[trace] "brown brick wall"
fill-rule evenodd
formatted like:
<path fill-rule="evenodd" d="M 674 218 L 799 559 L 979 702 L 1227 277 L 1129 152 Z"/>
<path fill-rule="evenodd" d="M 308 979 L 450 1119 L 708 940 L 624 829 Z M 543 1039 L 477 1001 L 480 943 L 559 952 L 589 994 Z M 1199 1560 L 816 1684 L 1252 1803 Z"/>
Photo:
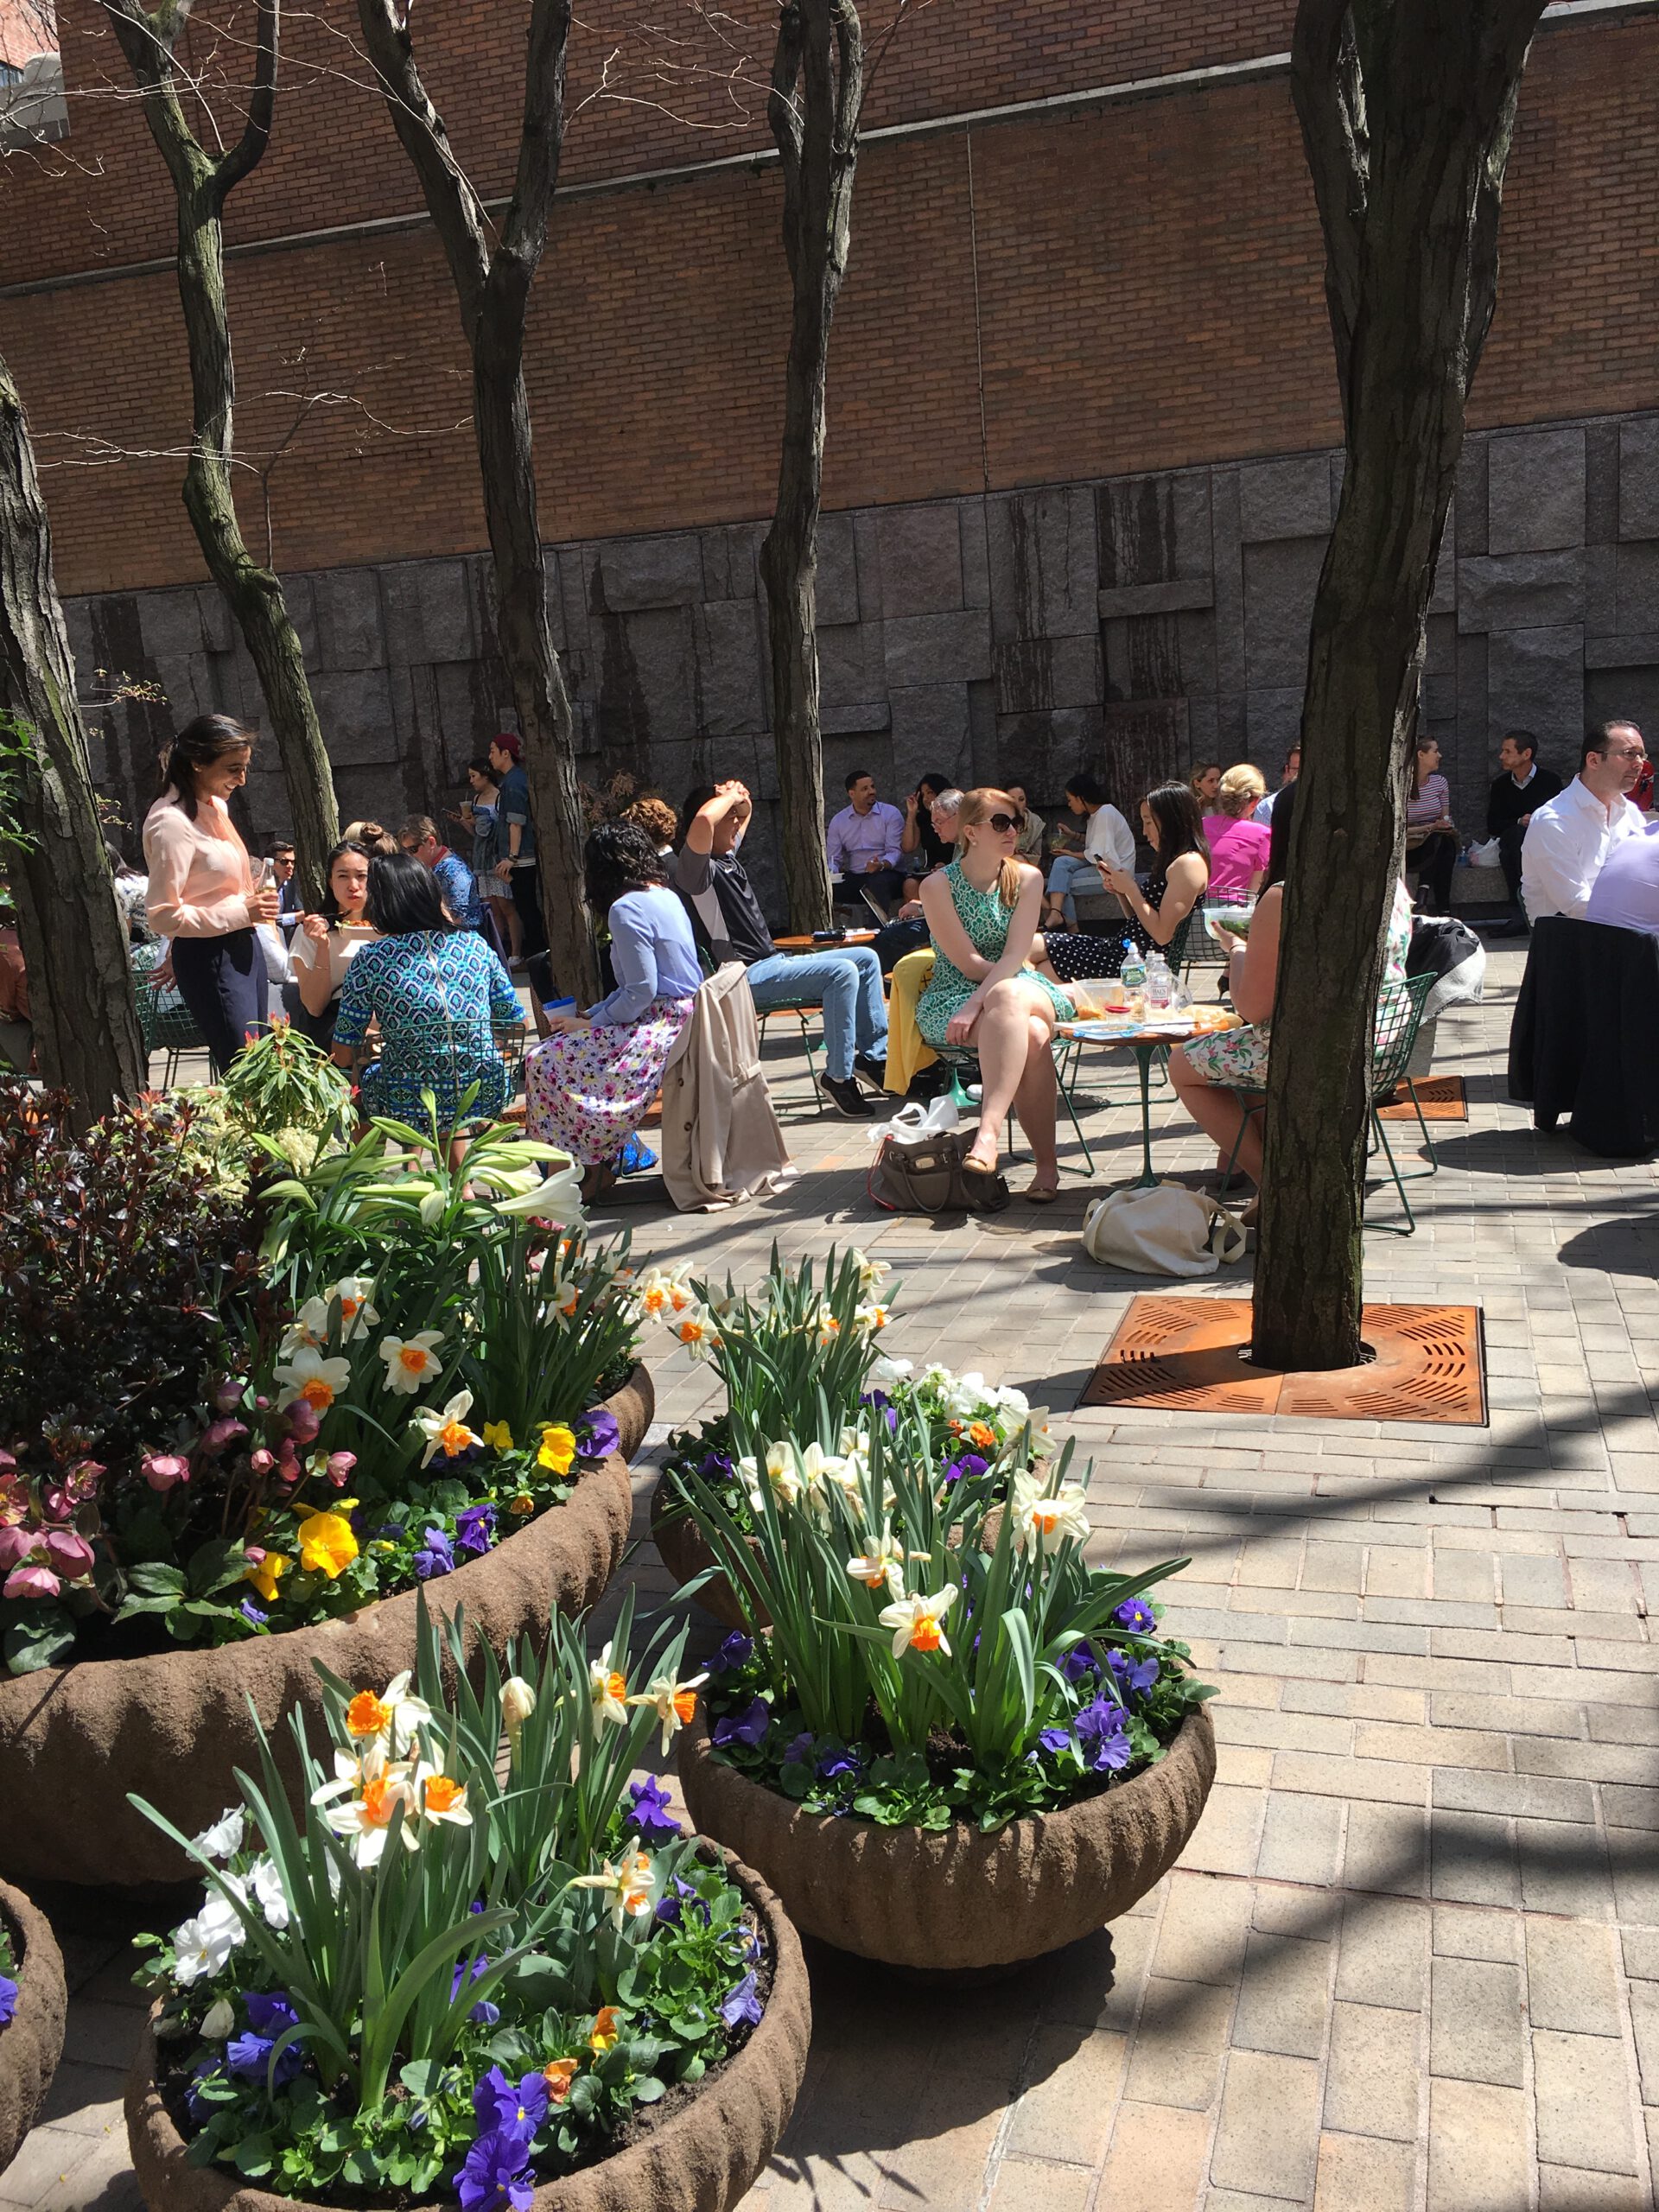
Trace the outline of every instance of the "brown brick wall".
<path fill-rule="evenodd" d="M 1338 434 L 1316 227 L 1283 77 L 870 144 L 861 166 L 851 270 L 834 342 L 826 499 L 846 507 L 1319 447 Z M 568 200 L 536 292 L 529 356 L 546 537 L 554 540 L 664 530 L 765 513 L 773 483 L 786 302 L 772 169 L 740 168 L 665 187 Z M 232 261 L 243 451 L 268 457 L 318 394 L 270 479 L 277 561 L 296 570 L 473 548 L 481 540 L 463 353 L 448 280 L 429 232 L 422 229 Z M 1475 404 L 1479 423 L 1521 423 L 1655 404 L 1651 334 L 1659 309 L 1659 143 L 1642 90 L 1659 58 L 1659 22 L 1641 18 L 1547 33 L 1535 47 L 1510 178 L 1503 298 Z M 29 402 L 45 463 L 64 588 L 76 594 L 187 580 L 202 573 L 177 494 L 188 416 L 175 286 L 166 273 L 0 301 L 0 335 Z M 963 9 L 936 0 L 902 82 L 905 99 L 964 105 L 1193 59 L 1160 28 L 1167 10 L 1002 9 L 975 83 L 950 69 L 943 30 Z M 1185 9 L 1211 42 L 1262 51 L 1282 43 L 1287 6 Z M 409 198 L 390 138 L 362 140 L 363 194 Z M 261 202 L 270 229 L 298 228 L 309 182 L 288 169 L 284 203 Z M 242 486 L 250 537 L 263 536 L 263 499 L 251 471 Z M 110 462 L 79 438 L 160 457 Z M 633 168 L 666 124 L 638 122 Z"/>

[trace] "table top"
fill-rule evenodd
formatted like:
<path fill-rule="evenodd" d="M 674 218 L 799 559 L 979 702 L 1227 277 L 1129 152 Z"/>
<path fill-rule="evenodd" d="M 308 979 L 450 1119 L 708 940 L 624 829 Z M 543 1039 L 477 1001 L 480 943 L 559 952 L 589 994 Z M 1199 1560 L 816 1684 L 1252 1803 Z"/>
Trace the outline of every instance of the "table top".
<path fill-rule="evenodd" d="M 867 945 L 873 941 L 877 932 L 873 930 L 852 930 L 838 933 L 832 938 L 817 938 L 810 934 L 798 934 L 774 938 L 773 942 L 776 950 L 787 953 L 809 953 L 817 951 L 831 951 L 848 946 Z"/>
<path fill-rule="evenodd" d="M 1197 1034 L 1212 1034 L 1240 1025 L 1236 1015 L 1231 1020 L 1217 1021 L 1211 1015 L 1200 1022 L 1192 1010 L 1151 1020 L 1104 1017 L 1058 1024 L 1056 1034 L 1061 1038 L 1084 1043 L 1132 1046 L 1183 1041 Z"/>

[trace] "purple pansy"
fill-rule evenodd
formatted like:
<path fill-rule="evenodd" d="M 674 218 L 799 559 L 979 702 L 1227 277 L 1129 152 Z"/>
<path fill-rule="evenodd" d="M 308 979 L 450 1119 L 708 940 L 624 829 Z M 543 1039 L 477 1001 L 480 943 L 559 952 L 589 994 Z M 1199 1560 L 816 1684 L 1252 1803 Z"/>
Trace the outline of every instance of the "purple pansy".
<path fill-rule="evenodd" d="M 671 1924 L 680 1924 L 687 1904 L 691 1905 L 696 1914 L 706 1925 L 710 1916 L 709 1908 L 693 1885 L 677 1876 L 673 1878 L 671 1891 L 661 1897 L 655 1910 L 655 1919 Z"/>
<path fill-rule="evenodd" d="M 1155 1631 L 1156 1618 L 1150 1605 L 1144 1599 L 1135 1598 L 1123 1601 L 1116 1610 L 1114 1618 L 1122 1629 L 1133 1634 L 1150 1635 Z"/>
<path fill-rule="evenodd" d="M 705 1455 L 699 1470 L 700 1474 L 706 1479 L 719 1481 L 729 1478 L 733 1471 L 733 1463 L 730 1455 L 712 1448 Z"/>
<path fill-rule="evenodd" d="M 785 1749 L 783 1755 L 783 1763 L 809 1765 L 812 1763 L 815 1739 L 810 1732 L 803 1732 L 795 1737 Z"/>
<path fill-rule="evenodd" d="M 1123 1651 L 1114 1649 L 1106 1653 L 1108 1662 L 1122 1692 L 1143 1694 L 1150 1691 L 1156 1682 L 1160 1670 L 1158 1659 L 1154 1656 L 1137 1660 Z"/>
<path fill-rule="evenodd" d="M 604 1459 L 619 1450 L 620 1439 L 620 1427 L 614 1415 L 603 1406 L 590 1409 L 581 1417 L 576 1424 L 577 1449 L 579 1455 L 586 1459 Z"/>
<path fill-rule="evenodd" d="M 528 2167 L 529 2137 L 508 2129 L 490 2129 L 479 2136 L 452 2181 L 463 2212 L 529 2212 L 535 2192 L 535 2181 Z"/>
<path fill-rule="evenodd" d="M 763 2010 L 756 1993 L 756 1979 L 753 1972 L 750 1970 L 721 2002 L 719 2009 L 722 2018 L 728 2029 L 734 2030 L 742 2025 L 756 2026 L 761 2021 Z"/>
<path fill-rule="evenodd" d="M 229 2073 L 264 2084 L 270 2067 L 271 2055 L 277 2040 L 287 2030 L 298 2026 L 298 2016 L 285 1992 L 270 1993 L 248 1993 L 241 1997 L 250 2024 L 248 2031 L 232 2039 L 226 2048 L 226 2063 Z M 277 2088 L 292 2080 L 303 2064 L 303 2052 L 296 2041 L 288 2044 L 276 2061 L 273 2081 Z"/>
<path fill-rule="evenodd" d="M 673 1815 L 671 1800 L 655 1777 L 629 1785 L 632 1802 L 624 1814 L 624 1828 L 635 1831 L 643 1843 L 658 1847 L 683 1835 L 683 1824 Z"/>
<path fill-rule="evenodd" d="M 0 2026 L 9 2023 L 14 2016 L 18 1992 L 18 1983 L 9 1978 L 0 1974 Z"/>
<path fill-rule="evenodd" d="M 1042 1749 L 1052 1753 L 1061 1753 L 1071 1746 L 1072 1739 L 1070 1729 L 1059 1726 L 1051 1726 L 1041 1731 L 1038 1740 Z"/>
<path fill-rule="evenodd" d="M 464 1508 L 456 1516 L 455 1549 L 472 1557 L 481 1556 L 493 1548 L 496 1535 L 496 1517 L 494 1507 L 487 1503 Z"/>
<path fill-rule="evenodd" d="M 1128 1764 L 1133 1753 L 1126 1731 L 1126 1719 L 1121 1707 L 1105 1698 L 1098 1698 L 1080 1710 L 1074 1721 L 1075 1732 L 1087 1767 L 1094 1772 L 1117 1771 Z"/>
<path fill-rule="evenodd" d="M 1065 1655 L 1060 1662 L 1061 1671 L 1067 1681 L 1076 1686 L 1095 1679 L 1100 1674 L 1100 1663 L 1090 1643 L 1085 1638 Z"/>
<path fill-rule="evenodd" d="M 771 1722 L 771 1708 L 766 1700 L 758 1695 L 741 1712 L 728 1714 L 720 1719 L 714 1728 L 712 1740 L 715 1746 L 721 1747 L 741 1743 L 757 1749 L 764 1740 Z"/>
<path fill-rule="evenodd" d="M 857 1756 L 845 1746 L 835 1745 L 829 1749 L 818 1761 L 817 1773 L 820 1779 L 828 1781 L 860 1773 L 862 1765 Z"/>
<path fill-rule="evenodd" d="M 413 1564 L 417 1576 L 423 1580 L 450 1573 L 455 1565 L 453 1544 L 445 1531 L 435 1526 L 428 1528 L 423 1533 L 422 1547 L 415 1554 Z"/>
<path fill-rule="evenodd" d="M 709 1671 L 715 1676 L 747 1666 L 753 1658 L 754 1648 L 752 1638 L 741 1630 L 734 1630 L 723 1639 L 709 1663 Z"/>
<path fill-rule="evenodd" d="M 265 1625 L 269 1619 L 269 1613 L 255 1605 L 251 1599 L 245 1599 L 241 1603 L 238 1609 L 243 1618 L 256 1628 Z"/>
<path fill-rule="evenodd" d="M 471 1961 L 470 1966 L 458 1961 L 454 1969 L 450 1995 L 452 2003 L 461 1990 L 463 1980 L 469 1985 L 481 1977 L 491 1963 L 486 1957 L 480 1955 Z M 499 2020 L 499 2007 L 487 1999 L 481 1999 L 471 2008 L 469 2017 L 475 2023 L 493 2026 Z"/>
<path fill-rule="evenodd" d="M 953 1484 L 964 1478 L 976 1478 L 984 1474 L 988 1470 L 989 1463 L 981 1455 L 969 1452 L 949 1464 L 944 1470 L 944 1478 L 946 1484 Z"/>
<path fill-rule="evenodd" d="M 545 2116 L 549 2101 L 549 2088 L 545 2076 L 539 2070 L 525 2074 L 516 2085 L 509 2082 L 499 2066 L 493 2066 L 476 2082 L 473 2094 L 474 2110 L 481 2130 L 516 2133 L 527 2142 Z"/>

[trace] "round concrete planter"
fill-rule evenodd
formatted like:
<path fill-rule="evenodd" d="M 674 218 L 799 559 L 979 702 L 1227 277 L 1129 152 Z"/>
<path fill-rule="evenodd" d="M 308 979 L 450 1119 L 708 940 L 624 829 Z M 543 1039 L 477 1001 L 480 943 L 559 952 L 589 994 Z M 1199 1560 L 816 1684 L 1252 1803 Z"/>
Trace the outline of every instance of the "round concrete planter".
<path fill-rule="evenodd" d="M 759 1910 L 766 1931 L 775 1972 L 763 2018 L 747 2044 L 658 2127 L 599 2164 L 536 2190 L 531 2212 L 726 2212 L 742 2200 L 764 2169 L 791 2113 L 803 2077 L 811 2024 L 809 1985 L 798 1938 L 779 1901 L 760 1877 L 726 1852 L 728 1868 Z M 221 2167 L 200 2168 L 187 2164 L 187 2145 L 168 2114 L 156 2081 L 156 2044 L 147 2024 L 129 2080 L 124 2105 L 132 2161 L 149 2212 L 317 2212 L 317 2208 L 266 2193 Z"/>
<path fill-rule="evenodd" d="M 695 1721 L 679 1738 L 679 1778 L 694 1825 L 762 1871 L 801 1931 L 865 1957 L 906 1968 L 962 1974 L 1011 1966 L 1061 1948 L 1122 1915 L 1177 1859 L 1196 1826 L 1215 1776 L 1213 1725 L 1202 1709 L 1186 1719 L 1163 1759 L 1128 1782 L 1053 1813 L 1020 1820 L 989 1835 L 964 1824 L 943 1833 L 809 1814 L 714 1757 L 702 1704 Z"/>
<path fill-rule="evenodd" d="M 0 1915 L 10 1936 L 16 1961 L 17 1999 L 12 2021 L 0 2029 L 0 2173 L 10 2164 L 38 2116 L 60 2059 L 64 2039 L 67 1999 L 62 1959 L 47 1920 L 21 1892 L 0 1882 Z"/>
<path fill-rule="evenodd" d="M 294 1706 L 320 1714 L 321 1688 L 314 1662 L 349 1682 L 378 1686 L 414 1663 L 419 1590 L 410 1590 L 336 1620 L 215 1649 L 184 1649 L 132 1659 L 92 1661 L 0 1680 L 0 1802 L 29 1814 L 0 1820 L 0 1872 L 20 1878 L 133 1888 L 185 1880 L 193 1864 L 127 1801 L 130 1790 L 143 1795 L 188 1836 L 198 1833 L 238 1798 L 233 1772 L 259 1769 L 250 1700 L 291 1784 L 299 1770 L 289 1736 L 276 1724 Z M 543 1514 L 482 1557 L 421 1586 L 434 1614 L 465 1607 L 469 1626 L 499 1652 L 511 1637 L 537 1634 L 556 1611 L 575 1614 L 594 1603 L 620 1563 L 632 1520 L 629 1465 L 655 1409 L 652 1382 L 639 1365 L 608 1405 L 620 1428 L 620 1452 L 579 1479 L 569 1501 Z"/>
<path fill-rule="evenodd" d="M 682 1586 L 715 1565 L 715 1556 L 698 1524 L 672 1493 L 665 1479 L 659 1479 L 652 1497 L 651 1524 L 652 1537 L 665 1566 Z M 717 1572 L 696 1593 L 694 1602 L 729 1629 L 745 1630 L 749 1627 L 725 1573 Z M 764 1625 L 769 1618 L 762 1607 L 760 1618 Z"/>

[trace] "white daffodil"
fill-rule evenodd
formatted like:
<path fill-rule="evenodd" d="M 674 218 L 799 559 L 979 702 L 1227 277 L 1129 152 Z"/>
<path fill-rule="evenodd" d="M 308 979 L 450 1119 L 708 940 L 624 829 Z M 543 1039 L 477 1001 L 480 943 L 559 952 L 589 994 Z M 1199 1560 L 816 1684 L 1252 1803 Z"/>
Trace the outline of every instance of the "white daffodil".
<path fill-rule="evenodd" d="M 537 1694 L 532 1686 L 523 1678 L 514 1675 L 503 1683 L 499 1695 L 504 1725 L 511 1748 L 516 1751 L 522 1726 L 536 1708 Z"/>
<path fill-rule="evenodd" d="M 249 1871 L 248 1882 L 249 1890 L 268 1926 L 277 1931 L 287 1929 L 290 1919 L 290 1904 L 278 1870 L 271 1859 L 265 1855 L 260 1858 Z"/>
<path fill-rule="evenodd" d="M 320 1415 L 325 1414 L 350 1383 L 351 1364 L 345 1357 L 323 1356 L 315 1346 L 307 1344 L 297 1347 L 289 1358 L 276 1368 L 276 1379 L 282 1387 L 277 1402 L 281 1408 L 303 1400 Z"/>
<path fill-rule="evenodd" d="M 409 1766 L 401 1764 L 390 1766 L 364 1779 L 361 1792 L 332 1808 L 326 1816 L 330 1828 L 347 1841 L 355 1864 L 365 1868 L 378 1864 L 400 1810 L 406 1815 L 398 1831 L 405 1847 L 412 1852 L 419 1847 L 416 1821 L 410 1816 Z"/>
<path fill-rule="evenodd" d="M 612 1643 L 607 1642 L 597 1661 L 589 1662 L 590 1694 L 595 1722 L 600 1726 L 625 1724 L 627 1718 L 627 1694 L 625 1675 L 611 1667 Z"/>
<path fill-rule="evenodd" d="M 349 1342 L 379 1323 L 380 1316 L 370 1302 L 372 1284 L 370 1279 L 352 1275 L 342 1278 L 334 1284 L 330 1294 L 330 1300 L 338 1302 L 340 1312 L 340 1332 L 341 1343 Z"/>
<path fill-rule="evenodd" d="M 868 1553 L 849 1560 L 846 1570 L 849 1577 L 874 1591 L 887 1586 L 895 1599 L 899 1597 L 903 1588 L 905 1549 L 893 1535 L 890 1524 L 884 1524 L 880 1538 Z M 885 1611 L 881 1617 L 882 1625 L 889 1625 Z"/>
<path fill-rule="evenodd" d="M 438 1352 L 443 1340 L 441 1332 L 427 1329 L 405 1340 L 393 1334 L 382 1338 L 378 1355 L 387 1366 L 384 1387 L 396 1394 L 415 1395 L 438 1375 L 442 1363 Z"/>
<path fill-rule="evenodd" d="M 599 1873 L 575 1878 L 569 1886 L 594 1889 L 608 1894 L 612 1923 L 620 1931 L 629 1918 L 645 1918 L 652 1910 L 653 1865 L 648 1853 L 641 1852 L 626 1855 L 619 1867 L 607 1859 Z"/>
<path fill-rule="evenodd" d="M 871 1258 L 855 1247 L 849 1255 L 857 1267 L 861 1290 L 868 1293 L 879 1287 L 893 1273 L 892 1266 L 882 1261 Z"/>
<path fill-rule="evenodd" d="M 1020 1472 L 1015 1476 L 1014 1495 L 1016 1541 L 1021 1549 L 1039 1540 L 1052 1544 L 1069 1540 L 1080 1543 L 1087 1542 L 1091 1529 L 1085 1509 L 1085 1492 L 1080 1484 L 1064 1482 L 1052 1493 L 1044 1478 Z"/>
<path fill-rule="evenodd" d="M 245 1815 L 242 1808 L 230 1808 L 193 1840 L 194 1848 L 211 1859 L 221 1862 L 228 1861 L 241 1847 L 245 1827 Z"/>
<path fill-rule="evenodd" d="M 929 1596 L 916 1594 L 899 1599 L 883 1609 L 877 1618 L 880 1625 L 893 1631 L 893 1652 L 897 1659 L 909 1648 L 925 1654 L 940 1649 L 948 1656 L 952 1649 L 944 1632 L 943 1619 L 956 1600 L 959 1591 L 953 1585 Z"/>
<path fill-rule="evenodd" d="M 473 1404 L 472 1391 L 464 1389 L 454 1395 L 442 1409 L 423 1408 L 415 1414 L 410 1425 L 426 1437 L 426 1448 L 420 1464 L 424 1469 L 441 1451 L 446 1459 L 453 1459 L 481 1440 L 466 1423 L 464 1417 Z"/>
<path fill-rule="evenodd" d="M 231 1901 L 216 1891 L 206 1899 L 200 1911 L 174 1930 L 175 1980 L 187 1987 L 201 1978 L 217 1976 L 245 1939 L 245 1932 L 239 1915 Z"/>
<path fill-rule="evenodd" d="M 279 1347 L 279 1357 L 287 1361 L 303 1347 L 321 1348 L 327 1342 L 328 1325 L 328 1309 L 327 1300 L 315 1295 L 304 1302 L 285 1331 Z"/>
<path fill-rule="evenodd" d="M 546 1306 L 559 1313 L 567 1320 L 574 1320 L 580 1306 L 583 1287 L 579 1281 L 558 1274 L 550 1281 L 544 1274 L 540 1288 L 541 1296 Z"/>
<path fill-rule="evenodd" d="M 693 1302 L 677 1313 L 669 1325 L 677 1339 L 688 1348 L 695 1360 L 707 1358 L 718 1345 L 721 1338 L 713 1317 L 702 1305 Z"/>
<path fill-rule="evenodd" d="M 467 1787 L 444 1775 L 439 1768 L 423 1762 L 416 1766 L 407 1783 L 410 1801 L 422 1820 L 432 1825 L 448 1824 L 471 1827 L 474 1816 L 467 1804 Z"/>
<path fill-rule="evenodd" d="M 411 1672 L 404 1670 L 393 1678 L 381 1694 L 365 1689 L 351 1699 L 345 1713 L 346 1730 L 353 1741 L 366 1746 L 360 1758 L 363 1770 L 378 1773 L 393 1746 L 410 1744 L 418 1728 L 430 1722 L 433 1712 L 426 1700 L 409 1694 Z M 355 1785 L 359 1765 L 348 1754 L 336 1751 L 336 1774 Z"/>
<path fill-rule="evenodd" d="M 676 1681 L 671 1675 L 655 1678 L 643 1692 L 628 1696 L 627 1702 L 630 1706 L 650 1707 L 657 1713 L 660 1726 L 660 1750 L 665 1756 L 672 1737 L 692 1720 L 696 1707 L 696 1691 L 709 1679 L 705 1672 L 683 1683 Z"/>
<path fill-rule="evenodd" d="M 872 1333 L 878 1333 L 887 1326 L 891 1319 L 891 1308 L 876 1301 L 858 1306 L 855 1310 L 854 1319 L 856 1325 Z"/>
<path fill-rule="evenodd" d="M 780 1505 L 798 1504 L 802 1492 L 802 1481 L 792 1449 L 786 1442 L 770 1446 L 765 1462 L 766 1487 Z M 757 1512 L 764 1511 L 764 1500 L 760 1486 L 760 1471 L 753 1456 L 743 1455 L 736 1461 L 736 1471 L 747 1484 L 751 1509 Z"/>
<path fill-rule="evenodd" d="M 667 1272 L 652 1266 L 635 1287 L 634 1296 L 642 1316 L 664 1322 L 692 1306 L 696 1301 L 683 1277 L 677 1272 Z"/>

